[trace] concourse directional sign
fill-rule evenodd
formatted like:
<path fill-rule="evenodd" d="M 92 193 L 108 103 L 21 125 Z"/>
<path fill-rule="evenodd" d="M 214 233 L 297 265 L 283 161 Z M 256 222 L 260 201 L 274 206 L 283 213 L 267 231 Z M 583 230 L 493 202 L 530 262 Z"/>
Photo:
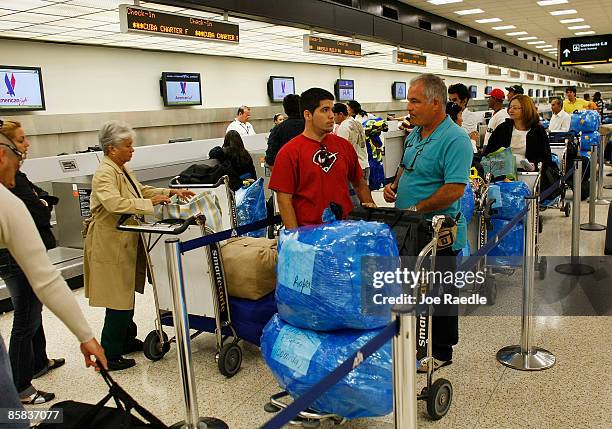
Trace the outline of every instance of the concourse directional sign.
<path fill-rule="evenodd" d="M 572 65 L 601 64 L 612 63 L 612 33 L 605 35 L 600 35 L 584 37 L 559 39 L 559 56 L 561 65 Z"/>

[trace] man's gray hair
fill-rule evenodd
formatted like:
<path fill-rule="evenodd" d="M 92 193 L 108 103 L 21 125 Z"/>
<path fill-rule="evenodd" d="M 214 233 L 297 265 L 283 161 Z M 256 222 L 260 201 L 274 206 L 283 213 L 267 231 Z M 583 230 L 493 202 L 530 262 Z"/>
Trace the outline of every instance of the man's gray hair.
<path fill-rule="evenodd" d="M 135 136 L 135 132 L 127 123 L 115 120 L 111 120 L 103 124 L 98 134 L 99 144 L 104 153 L 107 154 L 111 146 L 116 147 L 122 144 L 125 140 L 130 139 L 134 140 Z"/>
<path fill-rule="evenodd" d="M 560 103 L 561 105 L 563 104 L 563 100 L 560 97 L 556 96 L 552 98 L 550 102 L 551 104 L 556 101 Z"/>
<path fill-rule="evenodd" d="M 424 87 L 424 94 L 428 102 L 431 103 L 435 100 L 437 100 L 443 105 L 445 105 L 448 97 L 447 88 L 443 81 L 440 77 L 433 74 L 423 74 L 413 78 L 410 82 L 410 87 L 418 83 L 422 83 Z"/>

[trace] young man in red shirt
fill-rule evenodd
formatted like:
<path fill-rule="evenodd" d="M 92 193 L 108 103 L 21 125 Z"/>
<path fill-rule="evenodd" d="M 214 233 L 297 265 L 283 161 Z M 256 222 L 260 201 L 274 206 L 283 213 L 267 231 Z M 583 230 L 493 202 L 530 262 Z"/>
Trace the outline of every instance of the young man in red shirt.
<path fill-rule="evenodd" d="M 370 206 L 375 206 L 369 189 L 363 178 L 363 173 L 356 153 L 350 142 L 331 133 L 334 125 L 334 116 L 332 111 L 334 96 L 322 88 L 312 88 L 301 94 L 301 108 L 305 122 L 304 132 L 288 142 L 278 153 L 270 182 L 269 188 L 277 192 L 277 198 L 279 209 L 285 228 L 290 229 L 305 225 L 314 225 L 323 223 L 322 216 L 325 209 L 333 202 L 342 207 L 342 217 L 346 218 L 353 207 L 349 192 L 348 182 L 352 184 L 361 203 Z"/>

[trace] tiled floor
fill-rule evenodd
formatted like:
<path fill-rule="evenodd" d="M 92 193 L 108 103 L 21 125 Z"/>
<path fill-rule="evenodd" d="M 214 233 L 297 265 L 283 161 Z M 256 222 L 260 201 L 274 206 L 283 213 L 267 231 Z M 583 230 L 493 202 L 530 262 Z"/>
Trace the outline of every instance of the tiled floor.
<path fill-rule="evenodd" d="M 520 372 L 501 366 L 494 357 L 501 347 L 519 343 L 521 325 L 519 316 L 465 316 L 460 319 L 460 344 L 456 347 L 453 366 L 440 370 L 439 375 L 451 381 L 454 389 L 453 404 L 447 416 L 435 423 L 428 418 L 424 403 L 419 403 L 419 427 L 456 428 L 612 428 L 612 317 L 598 317 L 540 316 L 535 319 L 534 343 L 556 354 L 557 362 L 553 368 L 540 372 Z M 200 415 L 220 417 L 233 429 L 257 428 L 272 416 L 262 410 L 270 395 L 279 391 L 278 385 L 263 361 L 257 348 L 243 343 L 244 357 L 241 371 L 232 379 L 226 379 L 218 373 L 214 359 L 214 340 L 212 335 L 205 334 L 192 341 L 192 347 Z M 114 374 L 115 379 L 143 405 L 167 423 L 172 424 L 184 418 L 175 345 L 161 361 L 151 362 L 141 355 L 135 355 L 137 367 Z M 84 368 L 76 342 L 66 329 L 49 311 L 44 310 L 44 320 L 50 357 L 66 357 L 66 365 L 35 381 L 35 386 L 43 390 L 56 392 L 58 401 L 72 399 L 93 403 L 104 396 L 106 386 L 98 376 Z M 541 243 L 542 255 L 568 255 L 570 247 L 570 221 L 558 211 L 548 210 L 544 214 L 545 228 Z M 137 296 L 136 317 L 142 339 L 153 327 L 153 298 L 150 287 L 144 296 Z M 500 279 L 499 305 L 520 306 L 520 287 L 516 288 L 517 275 Z M 604 232 L 582 232 L 581 252 L 585 255 L 602 255 Z M 359 419 L 345 424 L 346 428 L 393 428 L 393 416 L 374 419 Z M 80 290 L 75 294 L 96 332 L 100 332 L 103 320 L 103 310 L 89 308 Z M 12 314 L 0 315 L 0 332 L 8 342 Z M 597 206 L 597 222 L 606 223 L 607 207 Z M 587 206 L 583 203 L 582 218 L 587 219 Z M 418 376 L 419 390 L 425 382 L 424 376 Z"/>

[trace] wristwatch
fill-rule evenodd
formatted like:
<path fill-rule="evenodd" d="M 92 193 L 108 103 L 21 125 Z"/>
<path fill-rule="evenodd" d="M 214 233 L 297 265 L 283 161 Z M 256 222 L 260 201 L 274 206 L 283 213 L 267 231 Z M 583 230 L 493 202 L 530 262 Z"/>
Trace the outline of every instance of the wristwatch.
<path fill-rule="evenodd" d="M 408 211 L 417 212 L 417 208 L 416 205 L 413 205 L 409 207 L 406 210 Z"/>

